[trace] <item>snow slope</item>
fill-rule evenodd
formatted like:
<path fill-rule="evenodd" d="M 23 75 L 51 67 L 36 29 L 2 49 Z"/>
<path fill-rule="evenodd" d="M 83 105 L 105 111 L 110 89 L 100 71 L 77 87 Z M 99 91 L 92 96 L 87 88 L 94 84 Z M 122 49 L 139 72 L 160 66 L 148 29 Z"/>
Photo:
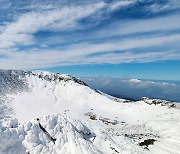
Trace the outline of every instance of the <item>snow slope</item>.
<path fill-rule="evenodd" d="M 37 71 L 30 72 L 20 71 L 0 71 L 0 153 L 18 153 L 22 154 L 27 153 L 33 154 L 40 153 L 51 153 L 55 154 L 62 153 L 73 153 L 77 154 L 82 153 L 103 153 L 107 154 L 120 153 L 169 153 L 178 154 L 180 150 L 180 107 L 178 103 L 172 103 L 160 100 L 151 100 L 144 97 L 141 101 L 131 102 L 127 100 L 114 98 L 96 90 L 91 89 L 82 81 L 68 75 L 53 74 L 53 73 Z M 56 139 L 55 144 L 53 143 L 52 138 Z"/>

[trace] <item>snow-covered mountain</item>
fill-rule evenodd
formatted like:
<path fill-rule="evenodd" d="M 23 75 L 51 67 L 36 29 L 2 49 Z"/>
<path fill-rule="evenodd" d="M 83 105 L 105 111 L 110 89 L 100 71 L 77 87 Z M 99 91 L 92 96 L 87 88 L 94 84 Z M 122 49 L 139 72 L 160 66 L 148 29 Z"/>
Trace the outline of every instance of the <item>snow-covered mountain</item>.
<path fill-rule="evenodd" d="M 47 154 L 64 154 L 69 153 L 80 154 L 103 153 L 107 154 L 120 153 L 124 154 L 129 153 L 169 153 L 178 154 L 180 150 L 180 105 L 177 103 L 172 103 L 167 101 L 157 100 L 153 100 L 146 98 L 136 102 L 132 102 L 127 100 L 115 98 L 96 90 L 90 88 L 82 81 L 74 77 L 68 75 L 54 74 L 49 72 L 33 71 L 6 71 L 0 70 L 0 154 L 23 154 L 27 153 L 34 154 L 42 153 Z"/>

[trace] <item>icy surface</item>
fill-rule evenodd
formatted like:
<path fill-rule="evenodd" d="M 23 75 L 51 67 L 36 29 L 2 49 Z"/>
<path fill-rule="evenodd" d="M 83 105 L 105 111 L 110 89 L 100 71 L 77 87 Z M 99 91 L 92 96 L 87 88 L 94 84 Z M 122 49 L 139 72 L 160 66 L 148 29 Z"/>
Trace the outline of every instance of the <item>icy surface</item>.
<path fill-rule="evenodd" d="M 35 71 L 31 72 L 21 71 L 1 71 L 0 72 L 0 133 L 0 154 L 12 153 L 17 154 L 21 154 L 28 153 L 33 154 L 42 153 L 47 154 L 72 153 L 76 154 L 102 153 L 109 154 L 120 153 L 124 154 L 129 153 L 167 153 L 178 154 L 180 150 L 180 108 L 179 104 L 160 100 L 153 100 L 146 98 L 136 102 L 131 102 L 127 100 L 114 98 L 99 91 L 90 89 L 84 82 L 68 75 L 55 74 L 48 72 Z M 55 143 L 52 139 L 56 139 Z"/>

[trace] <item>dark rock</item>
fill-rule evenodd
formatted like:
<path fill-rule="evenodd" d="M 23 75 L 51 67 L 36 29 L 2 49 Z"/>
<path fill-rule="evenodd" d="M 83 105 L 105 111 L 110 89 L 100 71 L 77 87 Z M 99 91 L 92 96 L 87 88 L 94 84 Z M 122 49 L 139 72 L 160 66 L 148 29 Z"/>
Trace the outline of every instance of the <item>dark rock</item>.
<path fill-rule="evenodd" d="M 139 143 L 140 146 L 144 146 L 148 147 L 149 145 L 153 145 L 156 140 L 154 139 L 146 139 L 148 140 L 144 140 L 144 141 Z"/>

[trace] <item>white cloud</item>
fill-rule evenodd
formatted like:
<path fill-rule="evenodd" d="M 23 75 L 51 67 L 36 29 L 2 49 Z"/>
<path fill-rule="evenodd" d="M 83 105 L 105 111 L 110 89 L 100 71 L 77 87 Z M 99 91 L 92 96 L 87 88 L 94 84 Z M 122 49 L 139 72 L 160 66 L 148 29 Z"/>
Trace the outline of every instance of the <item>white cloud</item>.
<path fill-rule="evenodd" d="M 180 1 L 178 0 L 169 0 L 168 2 L 164 4 L 165 3 L 160 4 L 162 3 L 156 3 L 147 7 L 147 10 L 152 12 L 155 13 L 164 11 L 168 11 L 175 10 L 180 8 Z"/>
<path fill-rule="evenodd" d="M 1 48 L 10 47 L 17 44 L 25 45 L 33 43 L 33 34 L 39 31 L 40 30 L 48 30 L 46 29 L 53 30 L 58 30 L 56 31 L 63 30 L 67 29 L 65 30 L 76 28 L 78 24 L 78 20 L 82 19 L 91 15 L 97 11 L 104 7 L 105 4 L 102 2 L 94 4 L 93 4 L 86 6 L 77 6 L 65 7 L 61 9 L 56 9 L 52 11 L 38 12 L 32 12 L 22 15 L 14 22 L 9 24 L 4 28 L 4 32 L 0 34 L 0 44 Z"/>
<path fill-rule="evenodd" d="M 95 3 L 91 3 L 84 5 L 66 5 L 63 7 L 58 6 L 57 8 L 53 5 L 48 6 L 43 9 L 43 11 L 35 11 L 35 10 L 28 13 L 18 15 L 20 17 L 16 17 L 15 21 L 4 26 L 0 28 L 1 33 L 0 34 L 0 44 L 1 48 L 7 48 L 11 47 L 15 45 L 29 45 L 35 43 L 33 37 L 34 39 L 33 34 L 39 31 L 48 30 L 53 31 L 72 30 L 77 28 L 83 28 L 79 25 L 78 21 L 82 19 L 90 16 L 96 13 L 96 17 L 100 17 L 95 19 L 98 20 L 96 21 L 101 20 L 100 18 L 103 18 L 103 13 L 101 13 L 102 9 L 104 9 L 104 14 L 107 10 L 112 11 L 117 8 L 127 6 L 135 2 L 134 0 L 126 0 L 122 1 L 119 1 L 115 3 L 111 4 L 106 4 L 105 2 L 101 1 Z M 37 4 L 32 4 L 29 6 L 24 6 L 29 8 L 33 7 L 36 8 L 40 6 Z M 98 14 L 102 14 L 100 16 Z M 44 6 L 43 4 L 41 7 Z"/>
<path fill-rule="evenodd" d="M 178 52 L 168 51 L 166 52 L 147 52 L 141 53 L 129 52 L 121 53 L 107 54 L 95 57 L 85 59 L 84 64 L 90 63 L 94 64 L 93 63 L 99 64 L 104 63 L 114 64 L 125 63 L 130 63 L 134 62 L 139 63 L 152 62 L 164 60 L 179 60 L 180 58 L 180 54 Z"/>
<path fill-rule="evenodd" d="M 160 52 L 154 51 L 154 52 L 146 50 L 142 53 L 143 52 L 137 53 L 131 49 L 137 48 L 162 45 L 172 42 L 180 42 L 180 35 L 173 35 L 168 37 L 146 38 L 142 39 L 126 40 L 115 42 L 104 43 L 98 44 L 79 44 L 75 46 L 70 46 L 64 50 L 42 50 L 38 49 L 24 52 L 16 50 L 10 51 L 6 54 L 4 50 L 1 50 L 0 53 L 4 54 L 6 58 L 0 58 L 0 69 L 22 69 L 43 68 L 52 67 L 65 65 L 88 64 L 96 64 L 107 63 L 116 64 L 120 63 L 141 62 L 148 62 L 164 60 L 180 60 L 180 53 L 177 51 L 168 51 Z M 89 56 L 89 55 L 98 53 L 103 53 L 99 55 Z M 120 51 L 122 52 L 115 53 L 112 51 Z M 123 51 L 121 50 L 132 50 L 130 51 Z"/>
<path fill-rule="evenodd" d="M 111 10 L 115 10 L 123 7 L 126 7 L 133 4 L 137 2 L 137 0 L 119 0 L 117 1 L 116 1 L 110 5 L 109 9 Z"/>
<path fill-rule="evenodd" d="M 153 46 L 157 46 L 170 43 L 174 43 L 180 41 L 180 35 L 178 34 L 174 34 L 176 35 L 171 35 L 158 37 L 148 38 L 124 39 L 116 41 L 108 41 L 108 43 L 90 44 L 78 44 L 71 46 L 68 47 L 67 52 L 72 54 L 74 53 L 77 55 L 87 55 L 97 53 L 107 52 L 123 50 L 138 48 L 148 47 Z"/>
<path fill-rule="evenodd" d="M 123 0 L 112 3 L 106 3 L 103 1 L 97 1 L 81 2 L 77 1 L 76 3 L 72 2 L 59 1 L 55 3 L 48 1 L 41 3 L 35 0 L 33 3 L 18 1 L 16 1 L 18 8 L 12 8 L 17 10 L 21 9 L 24 10 L 28 9 L 33 10 L 28 13 L 23 14 L 19 13 L 15 14 L 16 17 L 13 22 L 6 24 L 2 27 L 0 27 L 0 48 L 8 48 L 17 45 L 30 45 L 35 43 L 34 36 L 33 36 L 36 32 L 45 30 L 54 31 L 70 30 L 77 29 L 83 27 L 77 22 L 80 20 L 95 14 L 94 19 L 95 22 L 101 21 L 103 18 L 107 18 L 103 15 L 114 10 L 125 7 L 137 2 L 137 0 Z M 10 9 L 11 9 L 12 2 L 7 2 L 11 6 Z M 22 4 L 24 4 L 22 8 L 21 7 Z"/>
<path fill-rule="evenodd" d="M 145 19 L 139 20 L 140 19 L 134 20 L 136 19 L 130 20 L 121 20 L 118 22 L 112 24 L 108 27 L 96 33 L 97 37 L 101 38 L 105 37 L 109 37 L 119 35 L 133 34 L 137 33 L 150 32 L 156 31 L 160 32 L 162 31 L 166 32 L 167 31 L 176 30 L 180 28 L 180 20 L 176 20 L 179 19 L 180 19 L 180 15 L 178 14 L 172 14 L 174 15 L 163 16 L 149 19 Z"/>

